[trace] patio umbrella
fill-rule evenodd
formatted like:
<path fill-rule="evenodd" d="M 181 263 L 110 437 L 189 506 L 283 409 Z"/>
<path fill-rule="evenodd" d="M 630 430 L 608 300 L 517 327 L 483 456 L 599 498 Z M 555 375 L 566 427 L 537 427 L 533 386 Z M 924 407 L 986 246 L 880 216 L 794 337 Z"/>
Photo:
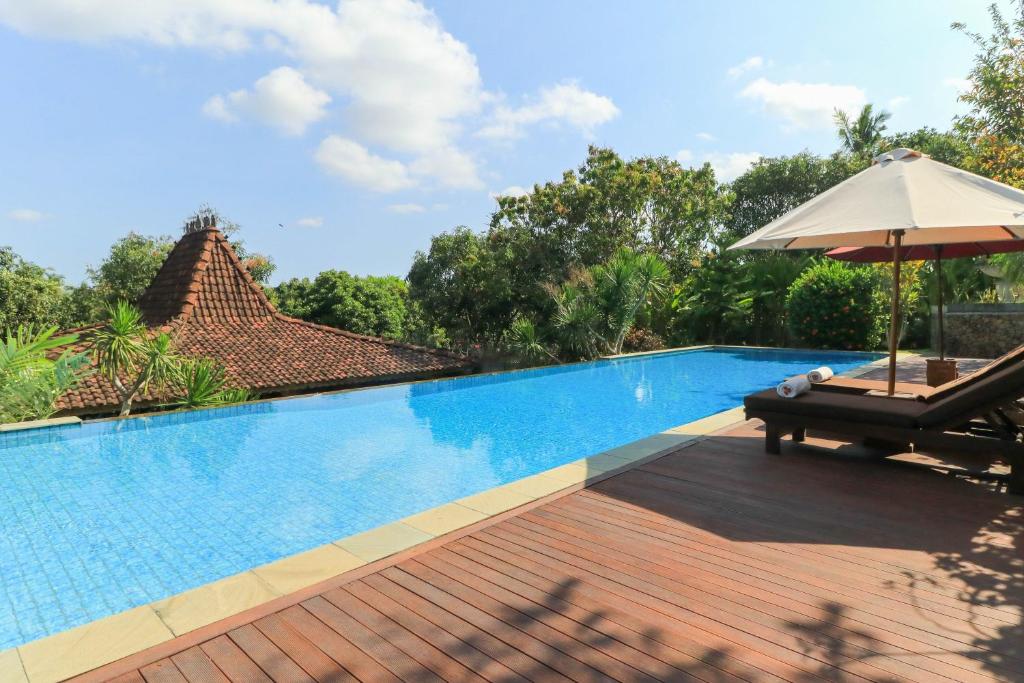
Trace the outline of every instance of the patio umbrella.
<path fill-rule="evenodd" d="M 942 263 L 943 259 L 982 256 L 989 256 L 999 253 L 1017 252 L 1024 251 L 1024 239 L 999 241 L 910 246 L 901 248 L 899 258 L 902 261 L 935 260 L 938 285 L 938 302 L 939 359 L 944 361 L 944 328 Z M 893 249 L 884 247 L 840 247 L 827 252 L 826 256 L 839 260 L 864 263 L 883 262 L 891 261 L 894 257 Z"/>
<path fill-rule="evenodd" d="M 902 247 L 1016 240 L 1024 238 L 1024 192 L 1008 186 L 935 161 L 917 151 L 901 148 L 877 156 L 870 167 L 799 206 L 734 244 L 729 248 L 770 249 L 789 249 L 855 247 L 883 247 L 890 250 L 893 261 L 893 282 L 888 389 L 891 396 L 895 389 L 896 335 L 899 317 L 900 255 Z"/>

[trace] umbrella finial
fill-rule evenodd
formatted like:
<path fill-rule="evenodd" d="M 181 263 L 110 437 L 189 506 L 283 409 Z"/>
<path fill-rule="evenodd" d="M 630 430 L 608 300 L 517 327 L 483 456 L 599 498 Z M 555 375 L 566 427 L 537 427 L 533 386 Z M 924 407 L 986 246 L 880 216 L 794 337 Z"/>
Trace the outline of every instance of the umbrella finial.
<path fill-rule="evenodd" d="M 908 148 L 898 148 L 882 153 L 874 157 L 873 164 L 877 164 L 909 158 L 927 157 L 928 156 L 918 151 Z"/>

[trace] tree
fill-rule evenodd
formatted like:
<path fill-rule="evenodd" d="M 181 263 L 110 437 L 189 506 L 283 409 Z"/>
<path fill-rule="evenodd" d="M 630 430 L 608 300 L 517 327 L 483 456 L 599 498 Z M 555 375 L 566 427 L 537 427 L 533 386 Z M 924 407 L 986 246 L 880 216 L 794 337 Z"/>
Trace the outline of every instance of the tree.
<path fill-rule="evenodd" d="M 134 400 L 150 388 L 161 389 L 174 382 L 180 370 L 180 357 L 175 350 L 170 336 L 166 333 L 150 334 L 143 322 L 140 311 L 126 302 L 120 301 L 108 309 L 109 321 L 90 336 L 90 344 L 95 362 L 99 370 L 113 385 L 121 401 L 120 416 L 129 415 Z"/>
<path fill-rule="evenodd" d="M 987 37 L 968 31 L 964 24 L 957 22 L 952 27 L 968 36 L 980 48 L 969 76 L 969 89 L 958 98 L 970 106 L 968 113 L 957 117 L 955 123 L 956 129 L 974 143 L 974 149 L 968 160 L 971 169 L 1004 183 L 1024 188 L 1024 99 L 1021 95 L 1024 90 L 1024 2 L 1016 0 L 1013 19 L 1007 21 L 996 4 L 992 4 L 989 10 L 993 25 L 993 33 Z"/>
<path fill-rule="evenodd" d="M 276 269 L 276 265 L 271 257 L 258 252 L 250 251 L 245 245 L 244 241 L 236 236 L 241 230 L 241 225 L 225 217 L 221 216 L 212 208 L 205 206 L 200 208 L 198 215 L 205 213 L 217 218 L 217 224 L 221 232 L 229 241 L 236 254 L 252 278 L 260 284 L 267 285 L 273 273 Z"/>
<path fill-rule="evenodd" d="M 718 184 L 710 164 L 691 170 L 666 157 L 641 157 L 625 161 L 612 150 L 592 146 L 584 163 L 574 171 L 566 171 L 561 181 L 534 186 L 532 192 L 521 197 L 498 197 L 498 207 L 490 220 L 491 238 L 507 233 L 524 233 L 536 267 L 545 271 L 539 281 L 562 280 L 575 267 L 587 267 L 605 261 L 621 248 L 653 252 L 669 263 L 675 272 L 683 272 L 713 234 L 727 212 L 731 198 L 727 190 Z"/>
<path fill-rule="evenodd" d="M 118 240 L 113 244 L 107 257 L 95 268 L 88 268 L 87 272 L 93 287 L 104 302 L 104 311 L 109 304 L 121 301 L 135 302 L 150 284 L 174 245 L 174 240 L 167 236 L 149 237 L 130 231 L 128 235 Z"/>
<path fill-rule="evenodd" d="M 855 119 L 851 121 L 847 112 L 835 108 L 833 119 L 837 127 L 837 133 L 843 149 L 854 155 L 873 157 L 877 153 L 879 146 L 882 141 L 882 134 L 886 129 L 886 123 L 891 117 L 891 113 L 885 111 L 873 112 L 873 105 L 869 103 L 864 105 L 861 111 Z"/>
<path fill-rule="evenodd" d="M 886 151 L 897 148 L 910 148 L 926 154 L 935 160 L 959 168 L 964 168 L 965 160 L 972 151 L 970 143 L 961 135 L 955 132 L 940 132 L 933 128 L 923 127 L 914 131 L 897 133 L 884 137 L 882 148 Z"/>
<path fill-rule="evenodd" d="M 11 330 L 23 326 L 42 326 L 63 325 L 66 321 L 68 304 L 62 278 L 51 271 L 22 259 L 8 247 L 0 247 L 0 330 Z"/>
<path fill-rule="evenodd" d="M 746 172 L 734 180 L 730 185 L 734 198 L 730 210 L 730 219 L 726 222 L 727 234 L 722 240 L 727 243 L 746 236 L 787 212 L 867 167 L 869 162 L 864 158 L 838 154 L 822 158 L 806 151 L 789 157 L 761 158 Z"/>
<path fill-rule="evenodd" d="M 710 164 L 691 170 L 665 157 L 642 157 L 626 161 L 609 149 L 591 147 L 582 166 L 565 172 L 560 180 L 534 186 L 531 192 L 521 197 L 499 197 L 486 234 L 477 234 L 463 227 L 433 238 L 429 252 L 417 254 L 408 276 L 411 299 L 421 306 L 429 321 L 445 329 L 458 344 L 498 343 L 515 319 L 547 320 L 553 312 L 553 300 L 546 288 L 552 283 L 565 283 L 574 273 L 608 261 L 621 249 L 654 254 L 667 264 L 675 278 L 688 272 L 727 216 L 731 193 L 717 182 Z"/>
<path fill-rule="evenodd" d="M 306 278 L 287 281 L 271 290 L 280 310 L 289 315 L 362 334 L 397 339 L 403 338 L 406 330 L 408 285 L 399 278 L 392 276 L 354 276 L 344 271 L 330 270 L 321 273 L 312 281 Z"/>
<path fill-rule="evenodd" d="M 89 374 L 88 358 L 85 354 L 73 351 L 71 347 L 78 339 L 77 335 L 55 336 L 57 328 L 36 329 L 30 325 L 21 325 L 15 330 L 8 330 L 0 347 L 0 423 L 5 423 L 48 418 L 55 412 L 57 400 Z"/>
<path fill-rule="evenodd" d="M 501 256 L 509 257 L 509 250 L 501 249 L 484 237 L 465 227 L 459 227 L 454 230 L 434 237 L 428 252 L 417 252 L 407 278 L 410 298 L 420 307 L 431 324 L 441 327 L 457 346 L 465 346 L 483 341 L 496 341 L 516 316 L 515 288 L 504 263 L 498 263 Z"/>
<path fill-rule="evenodd" d="M 527 362 L 536 362 L 546 356 L 552 358 L 591 358 L 604 354 L 612 355 L 621 353 L 627 335 L 633 328 L 641 311 L 651 305 L 653 299 L 664 294 L 669 280 L 669 268 L 657 255 L 620 249 L 606 262 L 576 273 L 561 285 L 548 285 L 548 291 L 555 304 L 554 312 L 544 324 L 548 334 L 541 333 L 532 321 L 521 317 L 513 321 L 505 335 L 505 346 Z"/>

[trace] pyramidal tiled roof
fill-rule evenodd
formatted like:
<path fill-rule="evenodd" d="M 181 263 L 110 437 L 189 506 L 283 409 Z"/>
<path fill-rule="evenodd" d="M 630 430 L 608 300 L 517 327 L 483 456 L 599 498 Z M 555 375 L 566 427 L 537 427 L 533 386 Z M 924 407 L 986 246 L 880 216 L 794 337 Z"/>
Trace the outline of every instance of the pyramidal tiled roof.
<path fill-rule="evenodd" d="M 223 234 L 214 227 L 187 232 L 175 246 L 138 304 L 148 327 L 171 333 L 178 348 L 187 355 L 212 358 L 225 365 L 230 383 L 262 394 L 345 387 L 453 374 L 472 370 L 472 363 L 457 354 L 361 335 L 284 316 L 275 309 L 259 284 L 254 281 Z M 118 404 L 117 394 L 107 379 L 94 375 L 60 400 L 60 409 L 77 414 L 109 412 Z M 171 396 L 146 396 L 142 403 L 160 403 Z"/>

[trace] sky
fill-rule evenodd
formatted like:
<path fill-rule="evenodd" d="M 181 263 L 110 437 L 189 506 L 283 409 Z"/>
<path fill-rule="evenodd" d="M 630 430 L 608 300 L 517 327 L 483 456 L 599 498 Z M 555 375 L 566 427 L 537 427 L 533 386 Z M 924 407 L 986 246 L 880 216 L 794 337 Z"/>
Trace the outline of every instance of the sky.
<path fill-rule="evenodd" d="M 431 236 L 459 225 L 485 230 L 498 194 L 518 194 L 582 163 L 589 143 L 611 147 L 624 156 L 665 155 L 692 166 L 710 161 L 722 179 L 733 179 L 761 155 L 831 152 L 838 146 L 831 118 L 834 107 L 856 112 L 866 101 L 891 112 L 890 131 L 932 126 L 944 131 L 963 106 L 957 102 L 976 50 L 967 37 L 948 28 L 954 20 L 988 34 L 987 3 L 977 0 L 877 0 L 858 3 L 783 1 L 665 2 L 446 0 L 422 4 L 407 0 L 78 0 L 0 0 L 0 191 L 0 243 L 78 283 L 128 231 L 179 236 L 184 220 L 205 203 L 240 225 L 247 248 L 269 254 L 278 265 L 273 281 L 313 275 L 325 269 L 405 276 L 415 251 L 428 249 Z"/>

